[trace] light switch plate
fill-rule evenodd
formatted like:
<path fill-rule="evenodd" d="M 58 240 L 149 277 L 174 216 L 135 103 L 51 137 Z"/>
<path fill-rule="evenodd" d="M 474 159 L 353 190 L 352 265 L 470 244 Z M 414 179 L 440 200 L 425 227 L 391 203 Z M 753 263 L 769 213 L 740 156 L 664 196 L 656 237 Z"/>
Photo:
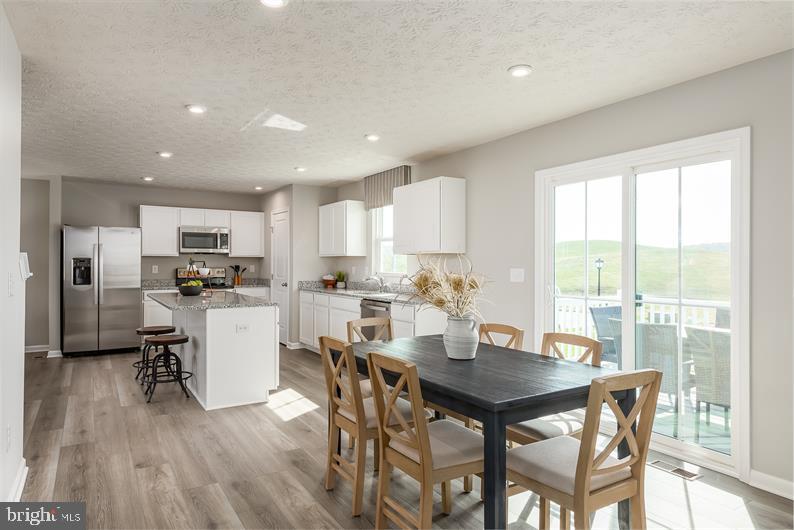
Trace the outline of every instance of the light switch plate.
<path fill-rule="evenodd" d="M 525 269 L 521 268 L 510 268 L 510 283 L 523 283 L 525 280 Z"/>
<path fill-rule="evenodd" d="M 255 273 L 256 271 L 256 265 L 252 264 L 251 264 L 249 268 L 249 269 L 251 273 Z"/>
<path fill-rule="evenodd" d="M 154 274 L 158 274 L 159 272 L 159 266 L 157 265 L 152 265 L 151 268 L 151 273 Z"/>

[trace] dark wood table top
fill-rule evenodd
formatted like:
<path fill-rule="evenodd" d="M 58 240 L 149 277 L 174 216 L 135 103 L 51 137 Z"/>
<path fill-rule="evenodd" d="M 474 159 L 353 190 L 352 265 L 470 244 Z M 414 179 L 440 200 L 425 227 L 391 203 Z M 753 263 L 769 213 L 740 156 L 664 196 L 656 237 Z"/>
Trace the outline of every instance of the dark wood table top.
<path fill-rule="evenodd" d="M 586 394 L 594 377 L 616 373 L 612 369 L 596 367 L 583 363 L 558 359 L 537 354 L 480 343 L 475 360 L 450 360 L 446 355 L 441 334 L 383 341 L 354 343 L 353 348 L 359 364 L 369 351 L 375 351 L 416 363 L 422 387 L 442 392 L 452 398 L 470 403 L 484 410 L 500 411 L 537 404 L 550 400 Z"/>

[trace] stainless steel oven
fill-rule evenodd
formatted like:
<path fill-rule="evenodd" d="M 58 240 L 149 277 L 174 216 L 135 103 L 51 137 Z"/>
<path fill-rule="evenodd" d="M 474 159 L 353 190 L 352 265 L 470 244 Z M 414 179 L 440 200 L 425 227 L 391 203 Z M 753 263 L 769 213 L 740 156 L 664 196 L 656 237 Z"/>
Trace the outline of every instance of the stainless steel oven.
<path fill-rule="evenodd" d="M 228 227 L 180 226 L 179 230 L 180 246 L 180 253 L 209 254 L 229 254 L 230 232 Z"/>

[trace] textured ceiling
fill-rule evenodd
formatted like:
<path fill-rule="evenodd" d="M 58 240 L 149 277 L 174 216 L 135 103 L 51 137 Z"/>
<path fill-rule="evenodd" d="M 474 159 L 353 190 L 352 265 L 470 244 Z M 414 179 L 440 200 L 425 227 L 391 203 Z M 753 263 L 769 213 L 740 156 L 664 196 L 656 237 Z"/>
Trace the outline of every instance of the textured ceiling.
<path fill-rule="evenodd" d="M 255 184 L 270 189 L 290 182 L 329 183 L 355 179 L 406 162 L 417 161 L 477 144 L 791 48 L 792 3 L 696 2 L 551 2 L 429 1 L 317 2 L 294 0 L 282 10 L 265 9 L 257 0 L 96 2 L 4 1 L 23 56 L 23 175 L 63 175 L 134 183 L 144 176 L 154 176 L 157 184 L 213 190 L 251 191 Z M 275 113 L 307 125 L 302 132 L 261 127 L 261 123 Z M 529 62 L 536 72 L 520 81 L 507 76 L 507 66 Z M 183 106 L 195 102 L 210 108 L 204 116 L 190 115 Z M 379 133 L 382 141 L 372 144 L 363 138 L 369 132 Z M 156 151 L 173 151 L 171 160 L 160 159 Z M 309 168 L 303 173 L 294 172 L 295 165 Z"/>

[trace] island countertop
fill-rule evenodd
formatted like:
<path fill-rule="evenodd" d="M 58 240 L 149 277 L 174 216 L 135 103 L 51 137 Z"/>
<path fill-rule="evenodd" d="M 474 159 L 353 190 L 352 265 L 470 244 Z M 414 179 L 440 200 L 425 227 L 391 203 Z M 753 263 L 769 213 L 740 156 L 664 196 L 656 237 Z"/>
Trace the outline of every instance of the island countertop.
<path fill-rule="evenodd" d="M 257 307 L 268 307 L 277 306 L 277 303 L 262 298 L 240 294 L 228 291 L 215 291 L 211 293 L 206 291 L 200 296 L 186 296 L 176 293 L 152 293 L 147 296 L 172 311 L 202 311 L 212 309 L 246 308 Z"/>

